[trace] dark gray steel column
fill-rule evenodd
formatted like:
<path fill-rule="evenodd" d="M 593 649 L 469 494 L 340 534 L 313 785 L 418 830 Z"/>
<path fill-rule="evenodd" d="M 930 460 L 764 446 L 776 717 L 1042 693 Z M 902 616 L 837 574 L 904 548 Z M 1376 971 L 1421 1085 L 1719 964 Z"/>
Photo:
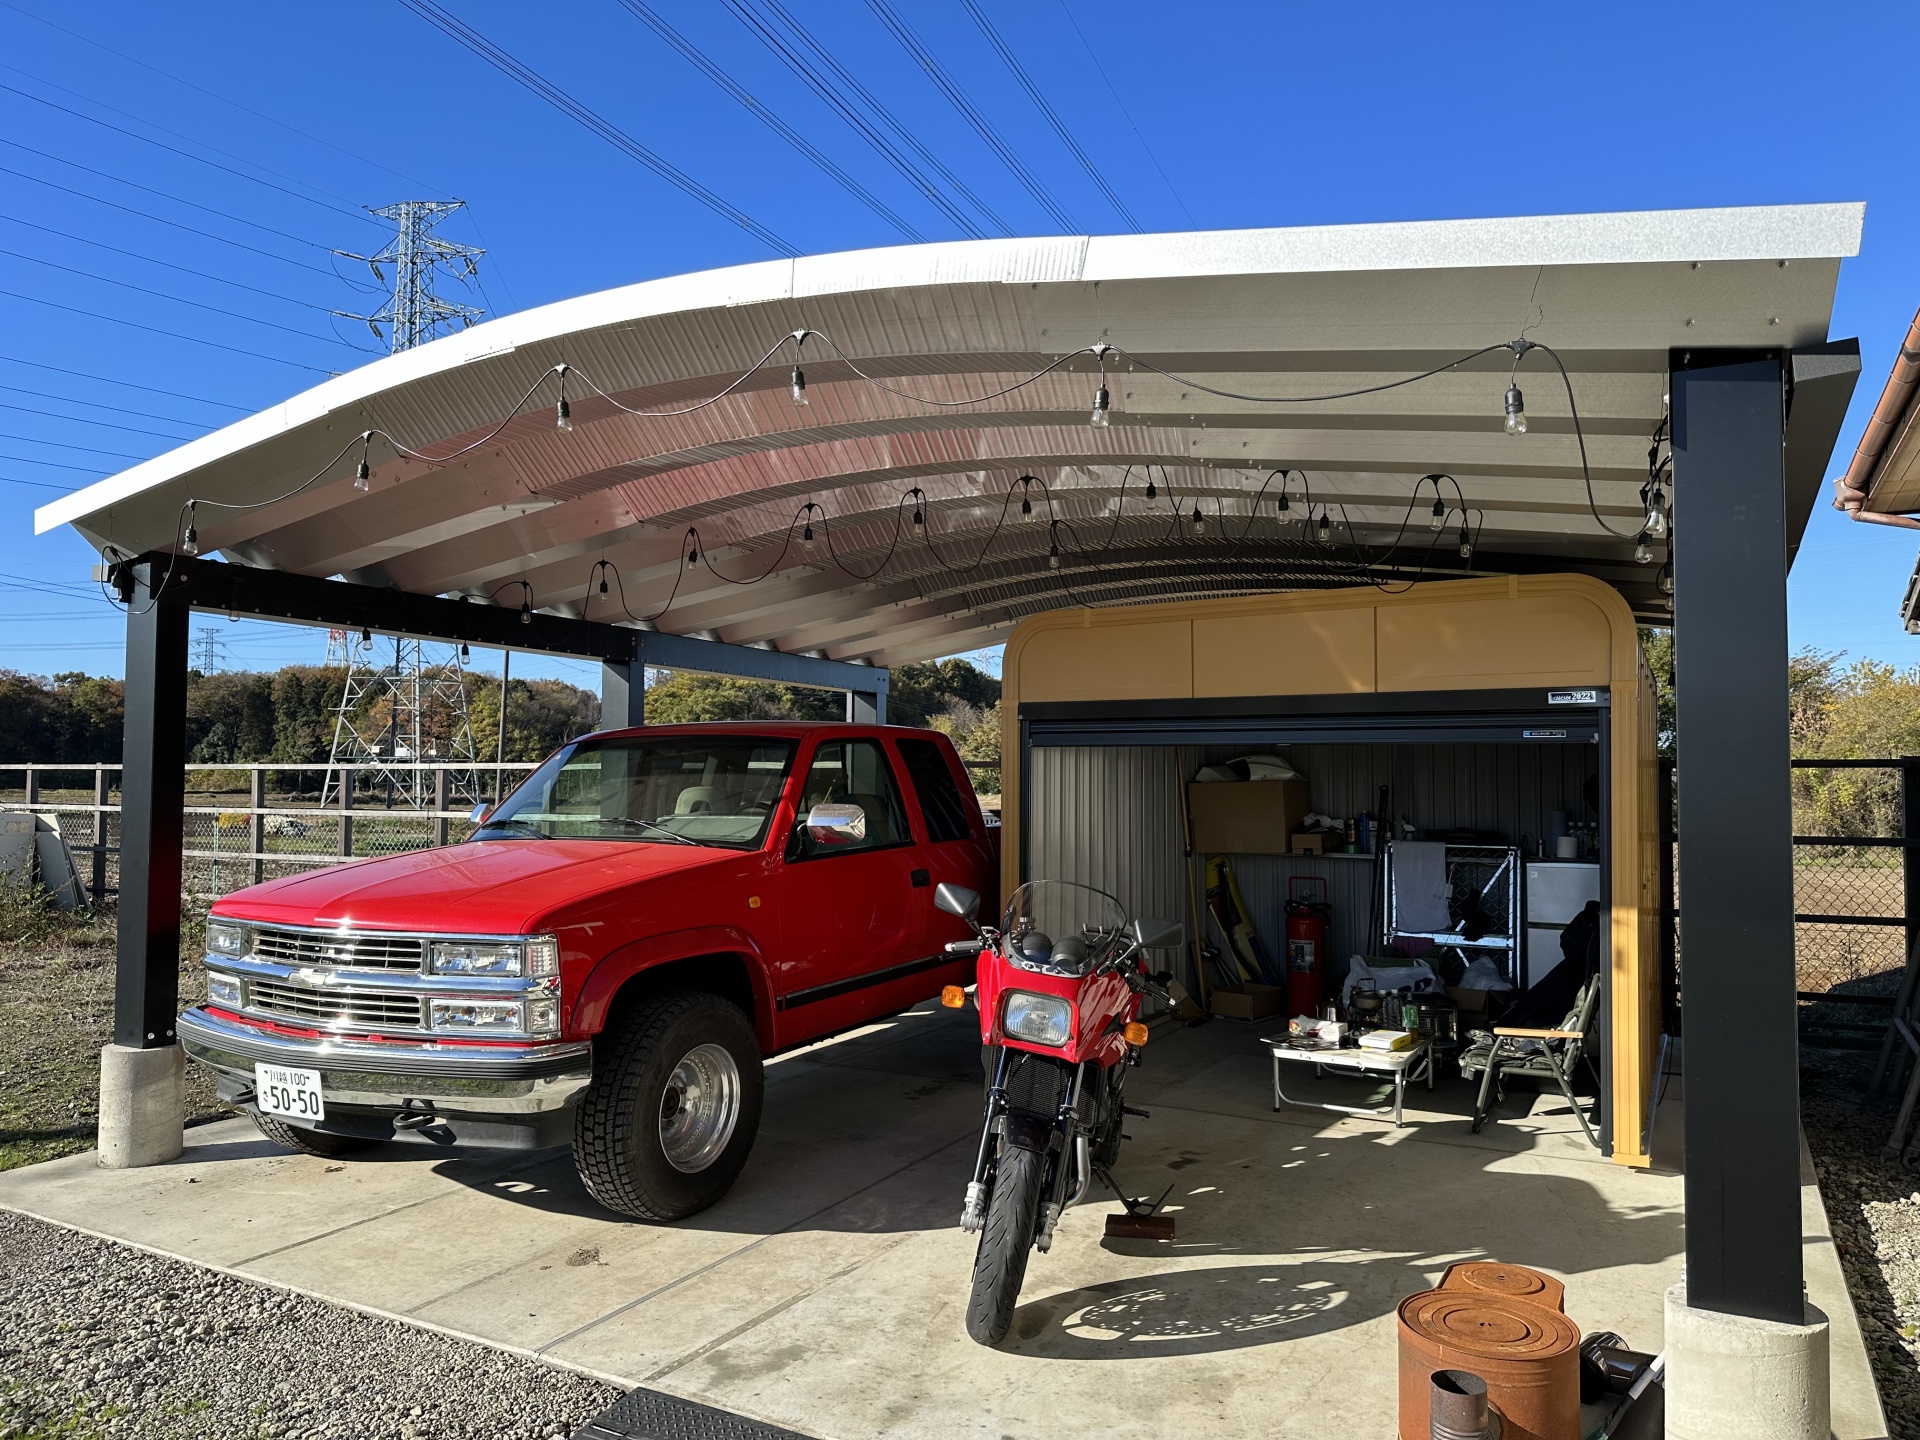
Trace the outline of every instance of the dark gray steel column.
<path fill-rule="evenodd" d="M 182 596 L 152 594 L 144 583 L 134 586 L 128 611 L 114 1043 L 135 1048 L 154 1048 L 175 1043 L 181 913 L 186 700 L 190 611 Z M 165 571 L 143 566 L 142 580 Z"/>
<path fill-rule="evenodd" d="M 644 724 L 644 666 L 639 662 L 602 660 L 601 714 L 600 729 L 620 729 Z"/>
<path fill-rule="evenodd" d="M 1685 1181 L 1688 1303 L 1694 1307 L 1799 1325 L 1803 1322 L 1795 983 L 1788 726 L 1783 370 L 1777 356 L 1675 354 L 1671 379 L 1675 524 L 1675 613 L 1682 975 L 1686 1007 Z"/>
<path fill-rule="evenodd" d="M 865 691 L 851 690 L 847 692 L 846 717 L 849 723 L 872 724 L 885 724 L 885 703 L 886 693 L 884 689 Z"/>

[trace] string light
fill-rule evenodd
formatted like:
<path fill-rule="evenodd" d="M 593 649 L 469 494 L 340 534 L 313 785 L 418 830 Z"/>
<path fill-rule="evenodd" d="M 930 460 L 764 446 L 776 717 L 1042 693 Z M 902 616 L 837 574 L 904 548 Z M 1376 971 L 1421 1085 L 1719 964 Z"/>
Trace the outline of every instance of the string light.
<path fill-rule="evenodd" d="M 1671 560 L 1667 560 L 1656 575 L 1656 586 L 1660 593 L 1667 596 L 1673 595 L 1675 587 Z"/>
<path fill-rule="evenodd" d="M 559 395 L 556 407 L 556 427 L 560 432 L 571 433 L 574 429 L 570 407 L 565 391 L 565 379 L 570 367 L 565 364 L 555 366 L 555 373 L 559 378 Z"/>
<path fill-rule="evenodd" d="M 1150 474 L 1149 476 L 1145 491 L 1146 498 L 1150 501 L 1154 500 L 1157 495 L 1157 488 L 1155 483 Z"/>
<path fill-rule="evenodd" d="M 1459 557 L 1464 560 L 1471 560 L 1474 548 L 1469 530 L 1463 514 L 1458 549 Z"/>
<path fill-rule="evenodd" d="M 470 659 L 470 650 L 468 644 L 464 642 L 460 645 L 459 656 L 461 662 L 466 664 Z"/>
<path fill-rule="evenodd" d="M 1020 511 L 1022 518 L 1029 520 L 1033 517 L 1034 512 L 1030 496 L 1031 487 L 1036 477 L 1028 476 L 1021 476 L 1019 482 L 1022 487 L 1022 497 Z"/>
<path fill-rule="evenodd" d="M 924 526 L 923 504 L 925 498 L 923 491 L 918 487 L 914 487 L 909 493 L 914 502 L 914 508 L 912 516 L 912 523 L 916 530 Z"/>
<path fill-rule="evenodd" d="M 1444 529 L 1447 510 L 1443 499 L 1437 494 L 1430 513 L 1429 528 L 1433 531 L 1438 532 Z"/>
<path fill-rule="evenodd" d="M 1645 527 L 1645 531 L 1650 537 L 1659 538 L 1665 535 L 1669 528 L 1668 509 L 1664 491 L 1658 483 L 1654 483 L 1650 489 Z"/>
<path fill-rule="evenodd" d="M 1196 502 L 1191 515 L 1191 523 L 1195 537 L 1201 537 L 1205 535 L 1206 523 L 1205 518 L 1200 506 Z"/>
<path fill-rule="evenodd" d="M 810 406 L 803 369 L 797 364 L 792 367 L 790 389 L 792 401 L 797 406 Z"/>
<path fill-rule="evenodd" d="M 1317 521 L 1318 536 L 1321 542 L 1325 543 L 1329 540 L 1331 528 L 1330 517 L 1327 511 L 1323 509 Z"/>
<path fill-rule="evenodd" d="M 1051 570 L 1060 570 L 1062 563 L 1062 559 L 1057 537 L 1058 521 L 1054 521 L 1050 526 L 1050 535 L 1048 565 Z"/>
<path fill-rule="evenodd" d="M 363 453 L 357 464 L 353 484 L 355 490 L 365 492 L 370 489 L 370 474 L 369 453 L 372 430 L 362 434 Z"/>
<path fill-rule="evenodd" d="M 689 567 L 698 564 L 700 560 L 700 552 L 697 539 L 690 539 L 686 562 Z M 692 537 L 694 533 L 690 530 L 688 535 Z"/>
<path fill-rule="evenodd" d="M 1102 341 L 1091 347 L 1100 365 L 1100 379 L 1094 395 L 1090 422 L 1093 427 L 1106 428 L 1110 426 L 1110 394 L 1106 383 L 1104 367 L 1106 356 L 1111 347 Z"/>
<path fill-rule="evenodd" d="M 363 647 L 370 647 L 372 643 L 372 635 L 370 627 L 363 625 L 360 634 L 360 640 Z"/>
<path fill-rule="evenodd" d="M 194 519 L 197 501 L 190 499 L 187 503 L 188 523 L 182 541 L 182 551 L 189 556 L 193 556 L 199 553 L 198 539 Z"/>
<path fill-rule="evenodd" d="M 1504 404 L 1505 414 L 1505 429 L 1507 434 L 1514 436 L 1525 434 L 1528 428 L 1522 393 L 1516 382 L 1510 384 L 1506 391 Z"/>
<path fill-rule="evenodd" d="M 520 612 L 520 622 L 524 625 L 531 624 L 533 613 L 531 603 L 531 586 L 523 588 L 523 600 Z"/>
<path fill-rule="evenodd" d="M 1651 563 L 1653 556 L 1653 552 L 1647 532 L 1642 532 L 1637 538 L 1633 556 L 1635 562 L 1642 565 Z"/>
<path fill-rule="evenodd" d="M 1290 515 L 1290 500 L 1283 483 L 1283 487 L 1277 499 L 1277 509 L 1283 515 Z"/>

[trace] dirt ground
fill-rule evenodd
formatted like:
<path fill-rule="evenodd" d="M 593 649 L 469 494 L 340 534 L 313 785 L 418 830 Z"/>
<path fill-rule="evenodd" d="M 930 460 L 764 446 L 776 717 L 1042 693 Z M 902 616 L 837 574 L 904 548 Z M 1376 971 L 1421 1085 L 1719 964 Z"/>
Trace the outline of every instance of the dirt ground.
<path fill-rule="evenodd" d="M 114 918 L 110 911 L 91 917 L 63 916 L 13 894 L 0 893 L 0 1171 L 92 1148 L 97 1126 L 99 1051 L 111 1039 L 114 980 Z M 216 1101 L 211 1080 L 190 1065 L 187 1083 L 189 1120 L 206 1120 L 231 1112 Z M 204 996 L 204 980 L 197 958 L 181 965 L 182 1004 L 195 1003 Z M 186 954 L 198 956 L 198 920 L 194 920 L 182 949 Z"/>

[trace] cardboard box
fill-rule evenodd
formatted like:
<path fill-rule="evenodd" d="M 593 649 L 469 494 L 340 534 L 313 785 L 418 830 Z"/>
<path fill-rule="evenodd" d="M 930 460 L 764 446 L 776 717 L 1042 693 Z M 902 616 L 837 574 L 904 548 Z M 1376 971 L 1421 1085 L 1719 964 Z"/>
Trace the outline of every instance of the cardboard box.
<path fill-rule="evenodd" d="M 1309 809 L 1309 787 L 1305 781 L 1296 779 L 1237 782 L 1194 782 L 1187 787 L 1193 849 L 1204 854 L 1229 853 L 1285 854 L 1289 850 L 1293 834 L 1301 829 Z"/>
<path fill-rule="evenodd" d="M 1256 983 L 1248 983 L 1237 986 L 1216 988 L 1211 992 L 1210 1003 L 1212 1013 L 1225 1018 L 1256 1019 L 1278 1014 L 1286 1009 L 1287 993 L 1286 988 Z"/>
<path fill-rule="evenodd" d="M 1326 832 L 1303 832 L 1293 834 L 1290 838 L 1289 853 L 1297 855 L 1319 855 L 1325 853 Z"/>

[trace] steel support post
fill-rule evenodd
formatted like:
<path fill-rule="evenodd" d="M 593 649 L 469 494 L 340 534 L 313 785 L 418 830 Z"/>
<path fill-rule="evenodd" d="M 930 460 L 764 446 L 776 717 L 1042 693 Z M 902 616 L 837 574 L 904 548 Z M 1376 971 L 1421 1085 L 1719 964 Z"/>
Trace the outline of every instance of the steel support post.
<path fill-rule="evenodd" d="M 847 691 L 846 717 L 849 723 L 872 724 L 884 724 L 886 693 L 884 689 L 866 691 L 852 690 Z"/>
<path fill-rule="evenodd" d="M 253 853 L 251 868 L 254 884 L 263 883 L 266 877 L 264 856 L 267 839 L 264 810 L 266 794 L 266 771 L 256 767 L 250 771 L 250 810 L 248 829 L 249 847 Z"/>
<path fill-rule="evenodd" d="M 1803 1321 L 1792 858 L 1788 721 L 1783 366 L 1777 355 L 1675 355 L 1671 383 L 1674 485 L 1676 690 L 1681 817 L 1678 832 L 1682 978 L 1689 1011 L 1686 1041 L 1686 1300 L 1691 1308 L 1795 1325 Z"/>
<path fill-rule="evenodd" d="M 106 767 L 102 765 L 94 768 L 94 808 L 92 820 L 92 847 L 91 890 L 93 902 L 97 907 L 103 903 L 106 895 L 106 863 L 109 834 L 107 809 L 110 793 Z"/>
<path fill-rule="evenodd" d="M 115 1016 L 115 1044 L 136 1049 L 173 1045 L 178 989 L 186 746 L 186 707 L 190 610 L 184 599 L 152 591 L 138 585 L 128 608 Z"/>
<path fill-rule="evenodd" d="M 1900 762 L 1900 774 L 1902 817 L 1901 837 L 1907 843 L 1902 847 L 1903 909 L 1905 924 L 1906 953 L 1911 955 L 1920 936 L 1920 853 L 1916 849 L 1916 842 L 1920 842 L 1920 757 L 1904 756 Z"/>
<path fill-rule="evenodd" d="M 600 728 L 610 730 L 644 725 L 644 666 L 638 661 L 602 660 L 601 712 Z"/>

